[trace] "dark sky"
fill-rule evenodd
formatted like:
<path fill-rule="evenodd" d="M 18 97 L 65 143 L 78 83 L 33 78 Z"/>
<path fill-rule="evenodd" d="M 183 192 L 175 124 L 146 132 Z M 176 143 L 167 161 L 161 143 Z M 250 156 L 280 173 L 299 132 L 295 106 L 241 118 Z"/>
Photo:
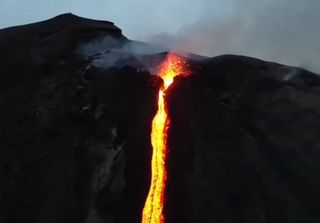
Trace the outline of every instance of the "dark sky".
<path fill-rule="evenodd" d="M 43 20 L 65 12 L 72 12 L 81 16 L 112 21 L 121 28 L 126 36 L 132 39 L 160 43 L 172 47 L 211 56 L 227 53 L 241 54 L 307 68 L 320 73 L 320 0 L 314 0 L 176 0 L 113 0 L 18 0 L 0 0 L 0 28 Z"/>

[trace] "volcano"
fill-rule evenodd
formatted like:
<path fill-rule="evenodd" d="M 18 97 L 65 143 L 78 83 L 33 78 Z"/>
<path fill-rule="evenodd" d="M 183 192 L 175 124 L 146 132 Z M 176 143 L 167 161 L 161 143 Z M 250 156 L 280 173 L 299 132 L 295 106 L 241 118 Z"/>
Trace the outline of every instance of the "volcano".
<path fill-rule="evenodd" d="M 320 215 L 318 210 L 320 178 L 320 141 L 319 137 L 320 119 L 320 76 L 304 69 L 237 55 L 224 55 L 216 57 L 205 57 L 195 54 L 173 51 L 157 45 L 130 40 L 111 22 L 91 20 L 70 14 L 64 14 L 45 21 L 0 30 L 0 222 L 9 223 L 157 223 L 298 223 L 309 223 L 320 222 Z"/>

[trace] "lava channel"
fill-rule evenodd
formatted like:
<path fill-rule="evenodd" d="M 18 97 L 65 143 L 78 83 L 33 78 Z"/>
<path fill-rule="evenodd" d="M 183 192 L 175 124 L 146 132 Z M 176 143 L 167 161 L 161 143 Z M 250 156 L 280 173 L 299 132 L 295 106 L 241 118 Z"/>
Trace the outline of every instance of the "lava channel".
<path fill-rule="evenodd" d="M 166 157 L 168 149 L 167 146 L 167 134 L 170 123 L 170 120 L 168 116 L 165 98 L 165 92 L 173 82 L 175 76 L 182 75 L 186 75 L 185 68 L 185 61 L 180 57 L 173 54 L 169 54 L 165 61 L 160 66 L 157 75 L 163 79 L 163 85 L 159 91 L 158 98 L 158 110 L 152 122 L 151 142 L 153 150 L 151 164 L 151 183 L 149 191 L 142 214 L 142 223 L 164 223 L 165 221 L 163 211 L 165 198 L 166 180 L 167 176 L 166 165 Z"/>

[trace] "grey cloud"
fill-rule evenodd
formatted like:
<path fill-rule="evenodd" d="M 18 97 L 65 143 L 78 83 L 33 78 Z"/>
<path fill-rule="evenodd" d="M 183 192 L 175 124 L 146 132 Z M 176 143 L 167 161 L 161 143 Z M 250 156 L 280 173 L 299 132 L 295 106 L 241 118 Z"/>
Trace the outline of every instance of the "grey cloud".
<path fill-rule="evenodd" d="M 168 33 L 164 32 L 151 35 L 144 39 L 182 50 L 195 52 L 206 55 L 213 56 L 228 53 L 241 54 L 292 65 L 301 66 L 320 73 L 320 31 L 319 27 L 320 15 L 319 11 L 320 7 L 320 1 L 314 0 L 308 0 L 304 1 L 296 0 L 284 0 L 280 1 L 268 0 L 255 1 L 245 0 L 234 1 L 226 12 L 224 16 L 216 16 L 214 12 L 214 4 L 204 0 L 202 4 L 206 4 L 201 16 L 196 22 L 186 25 L 175 33 Z"/>

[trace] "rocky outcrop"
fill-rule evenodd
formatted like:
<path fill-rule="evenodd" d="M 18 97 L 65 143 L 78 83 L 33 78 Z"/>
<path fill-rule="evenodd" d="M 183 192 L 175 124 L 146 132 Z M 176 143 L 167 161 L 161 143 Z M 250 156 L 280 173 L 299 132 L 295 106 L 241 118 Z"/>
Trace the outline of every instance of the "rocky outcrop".
<path fill-rule="evenodd" d="M 121 41 L 126 40 L 120 29 L 110 22 L 92 20 L 79 17 L 69 13 L 70 14 L 63 14 L 48 20 L 27 25 L 8 28 L 0 30 L 0 47 L 1 67 L 12 66 L 23 61 L 27 64 L 34 63 L 38 64 L 49 63 L 55 60 L 72 56 L 73 52 L 80 44 L 108 36 L 114 37 Z"/>

